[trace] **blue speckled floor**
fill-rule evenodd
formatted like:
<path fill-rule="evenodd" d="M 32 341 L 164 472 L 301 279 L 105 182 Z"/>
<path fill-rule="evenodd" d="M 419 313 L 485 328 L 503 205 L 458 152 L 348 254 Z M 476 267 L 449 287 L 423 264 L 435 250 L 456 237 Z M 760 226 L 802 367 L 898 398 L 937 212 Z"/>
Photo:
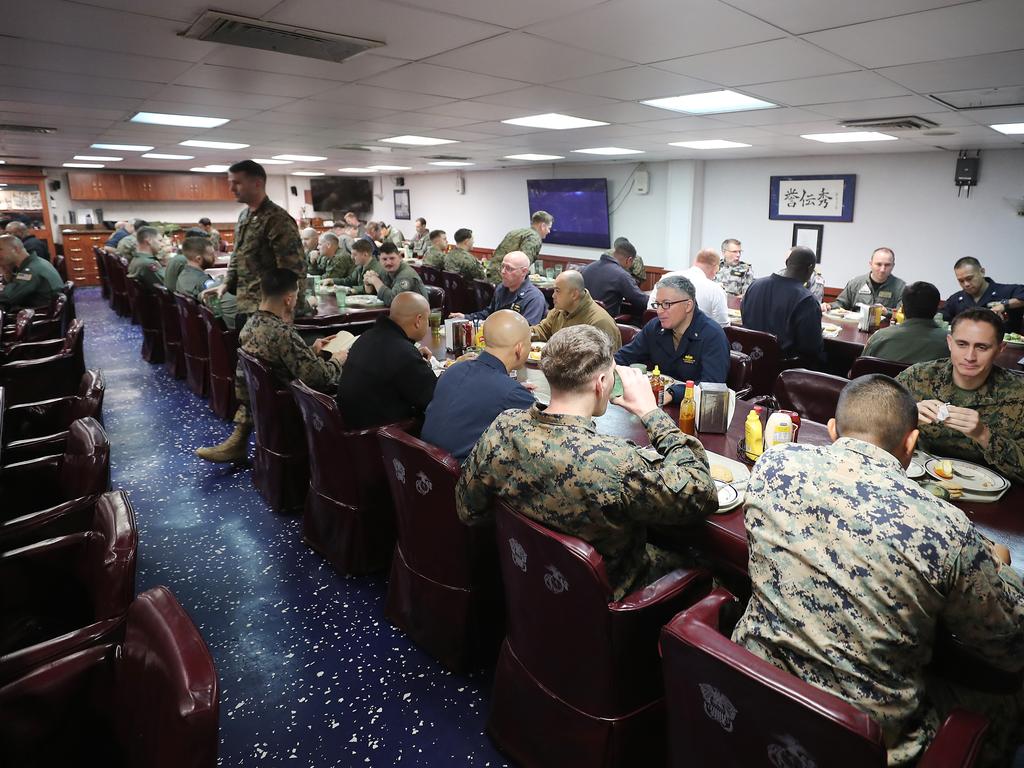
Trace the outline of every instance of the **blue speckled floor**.
<path fill-rule="evenodd" d="M 158 366 L 140 359 L 141 331 L 111 311 L 97 289 L 76 290 L 77 314 L 86 322 L 85 347 L 88 367 L 102 367 L 108 384 L 103 417 L 112 442 L 112 485 L 126 489 L 136 509 L 139 527 L 138 591 L 160 584 L 169 586 L 197 623 L 215 659 L 221 682 L 221 766 L 504 766 L 505 761 L 483 733 L 488 705 L 489 678 L 480 674 L 467 678 L 450 675 L 382 618 L 386 584 L 383 576 L 343 579 L 301 542 L 299 520 L 273 515 L 251 484 L 250 471 L 212 466 L 192 456 L 193 448 L 221 441 L 232 426 L 214 417 L 206 404 Z"/>

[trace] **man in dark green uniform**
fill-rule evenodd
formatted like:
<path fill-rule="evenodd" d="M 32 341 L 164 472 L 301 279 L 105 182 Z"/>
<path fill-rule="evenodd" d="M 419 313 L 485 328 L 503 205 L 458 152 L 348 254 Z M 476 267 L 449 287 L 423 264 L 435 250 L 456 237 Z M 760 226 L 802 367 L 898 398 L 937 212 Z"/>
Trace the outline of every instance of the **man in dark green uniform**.
<path fill-rule="evenodd" d="M 427 291 L 419 276 L 411 266 L 403 262 L 397 248 L 393 243 L 387 242 L 381 246 L 380 260 L 386 274 L 383 278 L 375 272 L 367 271 L 364 276 L 364 282 L 367 292 L 375 292 L 378 298 L 389 306 L 397 294 L 406 291 L 416 292 L 428 299 Z"/>
<path fill-rule="evenodd" d="M 214 265 L 216 257 L 212 243 L 204 237 L 190 237 L 185 239 L 182 248 L 186 264 L 176 281 L 176 291 L 192 297 L 201 302 L 207 285 L 211 280 L 210 275 L 204 271 Z M 216 317 L 221 317 L 229 329 L 236 328 L 237 304 L 234 295 L 226 293 L 218 299 L 210 294 L 210 303 Z"/>
<path fill-rule="evenodd" d="M 471 252 L 474 242 L 472 230 L 463 228 L 456 231 L 454 236 L 456 244 L 454 248 L 444 255 L 444 270 L 458 273 L 463 276 L 466 280 L 481 279 L 485 278 L 485 272 L 482 264 Z"/>
<path fill-rule="evenodd" d="M 347 277 L 339 280 L 335 279 L 335 284 L 353 287 L 352 294 L 363 294 L 367 292 L 364 286 L 364 276 L 369 272 L 375 273 L 383 279 L 387 274 L 379 260 L 373 256 L 372 244 L 365 240 L 358 240 L 353 243 L 352 254 L 355 266 Z"/>
<path fill-rule="evenodd" d="M 320 237 L 318 250 L 319 254 L 316 265 L 318 271 L 313 274 L 319 274 L 336 282 L 347 277 L 355 267 L 354 261 L 350 254 L 342 253 L 338 236 L 332 232 L 325 232 Z"/>
<path fill-rule="evenodd" d="M 550 232 L 553 226 L 554 218 L 548 213 L 544 211 L 536 211 L 531 217 L 531 226 L 527 228 L 516 229 L 507 233 L 493 253 L 487 267 L 487 279 L 495 285 L 501 281 L 500 271 L 503 258 L 507 253 L 518 251 L 525 253 L 531 265 L 539 254 L 542 241 Z"/>
<path fill-rule="evenodd" d="M 393 224 L 389 224 L 385 222 L 380 222 L 380 232 L 382 242 L 393 242 L 400 250 L 405 242 L 404 234 Z"/>
<path fill-rule="evenodd" d="M 0 238 L 0 275 L 5 280 L 0 290 L 0 308 L 7 310 L 47 306 L 64 285 L 58 273 L 51 263 L 28 252 L 19 238 L 12 234 L 2 234 Z"/>
<path fill-rule="evenodd" d="M 155 284 L 163 284 L 165 275 L 162 267 L 156 257 L 160 235 L 158 230 L 153 227 L 141 227 L 136 233 L 137 242 L 134 256 L 128 266 L 127 278 L 138 280 L 147 289 L 151 290 Z"/>

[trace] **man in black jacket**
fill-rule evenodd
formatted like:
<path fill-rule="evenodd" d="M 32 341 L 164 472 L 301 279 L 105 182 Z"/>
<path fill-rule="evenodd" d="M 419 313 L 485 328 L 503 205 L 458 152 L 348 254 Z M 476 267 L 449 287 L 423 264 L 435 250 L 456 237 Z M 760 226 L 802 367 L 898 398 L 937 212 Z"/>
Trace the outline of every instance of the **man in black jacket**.
<path fill-rule="evenodd" d="M 51 261 L 49 250 L 46 243 L 33 235 L 27 225 L 19 221 L 12 221 L 6 225 L 5 230 L 7 234 L 12 234 L 20 239 L 28 252 L 46 261 Z"/>
<path fill-rule="evenodd" d="M 414 342 L 423 337 L 429 325 L 430 308 L 426 299 L 418 293 L 403 292 L 394 297 L 390 307 L 390 316 L 380 317 L 372 328 L 358 337 L 352 346 L 338 388 L 338 405 L 347 429 L 362 429 L 386 424 L 410 418 L 421 418 L 433 397 L 437 377 Z"/>

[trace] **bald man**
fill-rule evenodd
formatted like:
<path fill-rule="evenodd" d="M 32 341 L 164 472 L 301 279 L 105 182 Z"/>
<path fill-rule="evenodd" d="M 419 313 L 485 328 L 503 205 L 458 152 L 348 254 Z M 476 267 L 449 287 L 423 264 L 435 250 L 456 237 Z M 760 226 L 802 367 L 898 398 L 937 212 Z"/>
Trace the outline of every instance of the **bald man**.
<path fill-rule="evenodd" d="M 19 238 L 28 252 L 46 261 L 50 261 L 50 254 L 46 243 L 41 240 L 34 235 L 26 224 L 20 221 L 12 221 L 6 225 L 5 230 L 6 234 L 11 234 Z"/>
<path fill-rule="evenodd" d="M 12 234 L 2 234 L 0 238 L 0 278 L 4 278 L 0 289 L 0 309 L 7 311 L 16 311 L 23 308 L 33 308 L 49 306 L 54 296 L 62 290 L 64 283 L 51 263 L 28 252 L 20 239 Z"/>
<path fill-rule="evenodd" d="M 348 429 L 363 429 L 396 422 L 411 418 L 420 419 L 432 398 L 437 379 L 423 355 L 430 356 L 429 350 L 417 348 L 416 342 L 428 332 L 430 308 L 426 299 L 418 293 L 405 291 L 396 295 L 390 304 L 390 316 L 380 316 L 373 327 L 358 337 L 350 349 L 344 375 L 339 383 L 337 399 L 341 414 Z"/>
<path fill-rule="evenodd" d="M 522 315 L 530 325 L 539 324 L 544 317 L 547 310 L 547 303 L 542 292 L 527 278 L 530 266 L 530 261 L 526 253 L 514 251 L 504 256 L 500 267 L 501 283 L 496 289 L 490 305 L 484 309 L 465 315 L 461 313 L 451 313 L 450 317 L 455 318 L 465 317 L 474 320 L 484 320 L 498 310 L 509 309 Z"/>
<path fill-rule="evenodd" d="M 553 294 L 554 307 L 542 322 L 532 327 L 531 331 L 533 340 L 546 342 L 555 333 L 565 327 L 584 324 L 596 327 L 607 335 L 612 345 L 613 353 L 621 347 L 621 335 L 613 318 L 599 305 L 594 301 L 585 286 L 582 274 L 574 269 L 561 272 L 556 279 Z"/>

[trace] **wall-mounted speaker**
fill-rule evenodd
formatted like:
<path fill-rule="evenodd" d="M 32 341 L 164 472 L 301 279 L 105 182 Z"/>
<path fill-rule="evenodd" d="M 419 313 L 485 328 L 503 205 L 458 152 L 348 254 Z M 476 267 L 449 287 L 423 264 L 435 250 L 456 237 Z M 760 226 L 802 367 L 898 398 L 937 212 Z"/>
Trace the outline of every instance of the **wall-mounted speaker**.
<path fill-rule="evenodd" d="M 401 176 L 397 176 L 396 178 L 395 176 L 395 182 L 396 186 L 400 187 L 404 187 L 405 185 L 405 178 Z"/>
<path fill-rule="evenodd" d="M 457 174 L 455 178 L 455 190 L 456 194 L 465 194 L 465 180 L 463 176 Z"/>
<path fill-rule="evenodd" d="M 649 193 L 649 187 L 650 181 L 649 172 L 645 170 L 636 172 L 634 182 L 634 191 L 639 195 L 645 195 Z"/>
<path fill-rule="evenodd" d="M 55 192 L 61 189 L 61 180 L 51 180 L 49 183 L 50 190 Z"/>
<path fill-rule="evenodd" d="M 290 188 L 291 194 L 294 196 L 298 196 L 298 193 L 297 186 L 291 186 Z"/>

